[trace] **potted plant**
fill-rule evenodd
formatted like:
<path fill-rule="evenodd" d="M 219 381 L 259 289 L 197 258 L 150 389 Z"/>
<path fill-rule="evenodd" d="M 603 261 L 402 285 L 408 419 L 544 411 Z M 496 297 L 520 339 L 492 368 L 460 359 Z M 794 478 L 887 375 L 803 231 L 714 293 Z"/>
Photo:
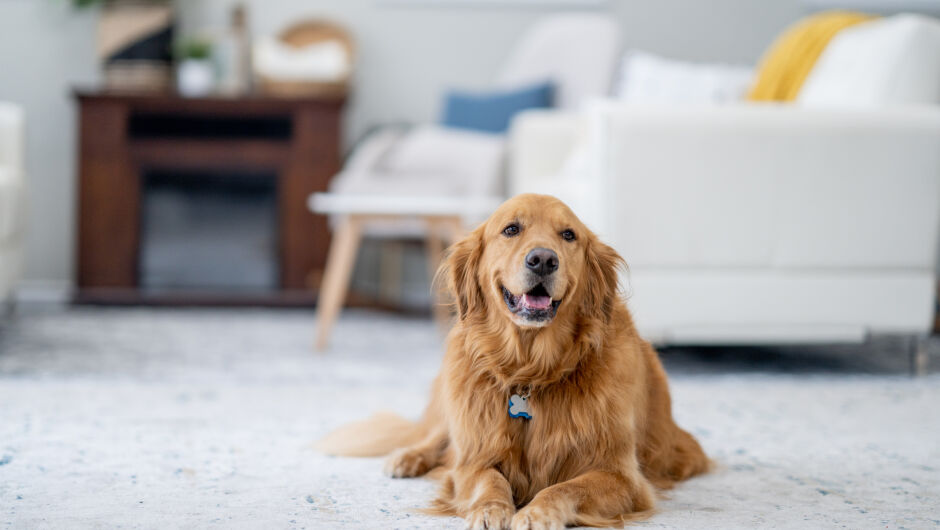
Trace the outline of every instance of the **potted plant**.
<path fill-rule="evenodd" d="M 171 0 L 71 0 L 72 5 L 77 8 L 100 6 L 101 12 L 99 21 L 97 51 L 102 67 L 106 86 L 119 89 L 134 89 L 165 90 L 169 88 L 172 77 L 172 46 L 174 30 L 174 10 Z"/>
<path fill-rule="evenodd" d="M 178 66 L 177 71 L 177 92 L 186 97 L 196 97 L 208 95 L 215 89 L 215 70 L 211 59 L 212 51 L 212 43 L 205 39 L 195 37 L 181 41 L 177 49 Z"/>

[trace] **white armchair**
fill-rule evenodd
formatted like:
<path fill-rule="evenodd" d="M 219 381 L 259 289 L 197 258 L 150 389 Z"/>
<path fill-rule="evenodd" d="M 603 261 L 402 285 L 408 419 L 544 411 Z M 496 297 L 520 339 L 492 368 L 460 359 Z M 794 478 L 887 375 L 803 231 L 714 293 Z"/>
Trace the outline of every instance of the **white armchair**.
<path fill-rule="evenodd" d="M 23 111 L 13 104 L 0 102 L 0 302 L 7 300 L 11 297 L 13 289 L 21 273 L 23 257 L 24 185 L 24 118 Z"/>
<path fill-rule="evenodd" d="M 483 219 L 504 194 L 505 135 L 484 133 L 424 124 L 409 131 L 382 130 L 365 141 L 331 183 L 330 193 L 311 196 L 309 204 L 313 212 L 332 215 L 336 228 L 318 301 L 318 348 L 326 348 L 332 326 L 343 303 L 362 235 L 385 237 L 426 237 L 429 256 L 429 270 L 432 276 L 443 249 L 442 234 L 452 239 L 467 226 Z M 494 86 L 510 89 L 545 81 L 553 81 L 556 105 L 564 110 L 576 107 L 588 98 L 608 94 L 619 49 L 619 30 L 611 19 L 602 15 L 568 13 L 548 17 L 536 23 L 509 58 Z"/>
<path fill-rule="evenodd" d="M 504 170 L 505 136 L 426 125 L 409 130 L 385 129 L 374 134 L 359 147 L 331 184 L 330 192 L 347 195 L 436 196 L 485 198 L 505 195 Z M 596 14 L 567 13 L 545 17 L 525 33 L 494 82 L 494 88 L 511 89 L 550 79 L 555 83 L 555 105 L 562 109 L 576 108 L 588 99 L 608 95 L 619 50 L 619 28 L 609 17 Z M 388 222 L 372 223 L 364 227 L 365 234 L 377 236 L 420 236 L 425 229 L 423 225 L 406 219 L 396 223 Z"/>

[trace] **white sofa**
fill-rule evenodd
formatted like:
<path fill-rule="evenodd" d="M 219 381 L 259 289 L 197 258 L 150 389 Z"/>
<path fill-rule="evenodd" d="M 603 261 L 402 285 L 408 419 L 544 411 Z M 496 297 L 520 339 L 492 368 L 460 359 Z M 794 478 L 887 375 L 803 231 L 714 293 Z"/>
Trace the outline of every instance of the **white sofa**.
<path fill-rule="evenodd" d="M 940 21 L 930 17 L 903 14 L 861 24 L 840 32 L 823 52 L 794 104 L 662 105 L 599 100 L 580 113 L 527 112 L 514 122 L 510 142 L 510 190 L 559 194 L 625 257 L 631 268 L 625 279 L 637 325 L 646 337 L 661 344 L 753 344 L 859 342 L 871 334 L 901 334 L 924 338 L 933 327 L 940 211 Z M 926 366 L 925 340 L 913 340 L 915 368 L 922 373 Z M 676 78 L 671 66 L 652 86 Z M 637 93 L 620 87 L 621 99 Z M 684 82 L 682 93 L 695 83 Z"/>
<path fill-rule="evenodd" d="M 862 341 L 871 333 L 924 335 L 931 329 L 934 311 L 934 275 L 940 219 L 940 107 L 906 107 L 859 110 L 826 110 L 773 105 L 684 108 L 629 106 L 614 102 L 597 102 L 584 114 L 529 112 L 517 120 L 511 133 L 511 192 L 538 191 L 562 197 L 628 260 L 630 304 L 642 334 L 660 344 L 806 343 Z M 584 159 L 580 172 L 562 169 L 579 142 Z"/>
<path fill-rule="evenodd" d="M 24 120 L 23 111 L 13 104 L 0 102 L 0 303 L 11 300 L 15 284 L 21 274 L 23 257 L 24 185 Z"/>

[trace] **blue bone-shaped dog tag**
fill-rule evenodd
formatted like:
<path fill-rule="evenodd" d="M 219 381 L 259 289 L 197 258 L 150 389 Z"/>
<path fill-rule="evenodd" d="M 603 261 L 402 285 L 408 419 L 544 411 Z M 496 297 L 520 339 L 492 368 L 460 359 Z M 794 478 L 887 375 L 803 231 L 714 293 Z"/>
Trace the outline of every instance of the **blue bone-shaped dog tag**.
<path fill-rule="evenodd" d="M 508 410 L 510 417 L 517 418 L 531 419 L 532 417 L 527 397 L 524 397 L 514 393 L 509 399 L 509 408 Z"/>

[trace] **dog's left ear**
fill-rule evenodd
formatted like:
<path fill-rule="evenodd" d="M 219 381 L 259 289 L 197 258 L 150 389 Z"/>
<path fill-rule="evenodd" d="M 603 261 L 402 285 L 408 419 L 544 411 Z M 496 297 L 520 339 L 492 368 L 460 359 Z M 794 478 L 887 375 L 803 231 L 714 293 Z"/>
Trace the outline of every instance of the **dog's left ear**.
<path fill-rule="evenodd" d="M 586 254 L 584 281 L 584 294 L 581 298 L 582 308 L 582 314 L 596 317 L 604 321 L 608 320 L 612 313 L 615 300 L 620 296 L 619 273 L 626 268 L 626 262 L 613 248 L 599 241 L 593 234 L 587 245 Z"/>

